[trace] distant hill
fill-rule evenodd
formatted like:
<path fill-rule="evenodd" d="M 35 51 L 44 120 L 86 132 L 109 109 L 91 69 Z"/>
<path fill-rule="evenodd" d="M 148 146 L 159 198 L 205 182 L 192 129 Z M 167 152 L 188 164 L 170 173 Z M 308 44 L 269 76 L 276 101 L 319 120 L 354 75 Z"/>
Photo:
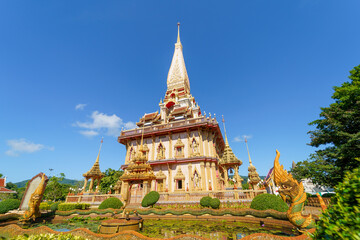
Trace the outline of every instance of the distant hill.
<path fill-rule="evenodd" d="M 78 180 L 64 178 L 64 180 L 59 183 L 65 184 L 76 185 L 78 182 L 82 182 Z M 30 179 L 28 180 L 24 180 L 20 182 L 15 183 L 13 184 L 17 185 L 18 188 L 21 188 L 26 186 L 26 184 Z"/>

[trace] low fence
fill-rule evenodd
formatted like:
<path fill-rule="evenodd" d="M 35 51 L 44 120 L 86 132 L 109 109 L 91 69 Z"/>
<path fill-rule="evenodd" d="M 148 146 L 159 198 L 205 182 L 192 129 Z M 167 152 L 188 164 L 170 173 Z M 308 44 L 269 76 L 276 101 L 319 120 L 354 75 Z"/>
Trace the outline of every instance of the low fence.
<path fill-rule="evenodd" d="M 317 207 L 321 207 L 321 205 L 319 201 L 318 197 L 308 197 L 307 200 L 306 204 L 305 204 L 306 206 Z M 326 206 L 329 206 L 330 204 L 330 202 L 331 198 L 322 198 Z"/>
<path fill-rule="evenodd" d="M 266 190 L 223 190 L 221 191 L 216 191 L 182 192 L 176 193 L 160 192 L 160 198 L 158 202 L 160 204 L 183 203 L 198 203 L 202 197 L 209 196 L 217 198 L 222 202 L 249 202 L 256 196 L 263 193 L 266 193 Z M 66 201 L 68 203 L 75 203 L 80 202 L 85 203 L 89 203 L 93 205 L 97 205 L 106 199 L 110 197 L 116 197 L 121 199 L 121 194 L 101 194 L 99 195 L 71 195 L 67 196 Z M 144 195 L 138 193 L 131 196 L 130 204 L 140 204 Z"/>

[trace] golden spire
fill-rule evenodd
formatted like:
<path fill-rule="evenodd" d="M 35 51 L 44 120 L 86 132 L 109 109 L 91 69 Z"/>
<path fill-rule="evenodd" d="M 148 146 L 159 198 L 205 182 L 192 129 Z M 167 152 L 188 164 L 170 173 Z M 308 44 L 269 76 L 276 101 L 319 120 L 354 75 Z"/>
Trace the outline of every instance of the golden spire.
<path fill-rule="evenodd" d="M 180 23 L 178 23 L 178 34 L 177 41 L 175 44 L 175 49 L 170 68 L 168 73 L 167 82 L 167 90 L 170 90 L 178 88 L 184 88 L 186 92 L 190 93 L 190 85 L 188 76 L 183 55 L 182 49 L 182 45 L 180 39 Z"/>
<path fill-rule="evenodd" d="M 224 129 L 225 137 L 225 145 L 228 146 L 229 146 L 229 145 L 226 132 L 225 123 L 224 117 L 222 114 L 222 120 Z"/>
<path fill-rule="evenodd" d="M 180 37 L 180 23 L 178 22 L 177 26 L 178 24 L 178 31 L 177 44 L 181 44 Z"/>
<path fill-rule="evenodd" d="M 247 149 L 249 160 L 250 165 L 252 165 L 252 163 L 250 155 L 248 146 L 247 142 L 247 138 L 245 136 L 245 141 Z"/>
<path fill-rule="evenodd" d="M 101 142 L 98 155 L 96 161 L 98 164 L 99 162 L 99 158 L 102 145 L 103 141 L 103 139 L 102 137 Z"/>

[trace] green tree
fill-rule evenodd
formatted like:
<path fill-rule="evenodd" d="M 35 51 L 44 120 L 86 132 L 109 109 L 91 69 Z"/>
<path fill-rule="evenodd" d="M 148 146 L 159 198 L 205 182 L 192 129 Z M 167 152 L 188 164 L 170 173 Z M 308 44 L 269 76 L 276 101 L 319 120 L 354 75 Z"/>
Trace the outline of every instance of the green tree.
<path fill-rule="evenodd" d="M 314 121 L 308 124 L 317 128 L 313 131 L 309 131 L 311 141 L 309 145 L 315 147 L 324 147 L 318 150 L 306 161 L 299 163 L 291 172 L 299 178 L 311 177 L 314 183 L 331 186 L 336 186 L 343 178 L 346 171 L 359 167 L 359 161 L 355 160 L 360 156 L 360 65 L 350 71 L 349 82 L 345 82 L 339 87 L 334 87 L 334 93 L 332 97 L 335 101 L 329 107 L 321 108 L 320 119 Z M 319 166 L 314 170 L 311 169 L 316 166 Z"/>
<path fill-rule="evenodd" d="M 335 188 L 336 194 L 332 199 L 332 203 L 328 208 L 320 217 L 320 221 L 317 224 L 316 231 L 314 235 L 314 239 L 359 239 L 360 233 L 360 184 L 360 169 L 358 168 L 351 172 L 347 172 L 342 182 Z"/>
<path fill-rule="evenodd" d="M 111 188 L 112 192 L 116 183 L 122 175 L 123 174 L 123 170 L 116 170 L 109 168 L 104 172 L 104 176 L 101 180 L 100 185 L 100 190 L 102 193 L 106 193 L 110 190 L 110 186 L 112 186 L 112 190 Z"/>
<path fill-rule="evenodd" d="M 53 201 L 61 200 L 65 200 L 66 196 L 69 191 L 69 188 L 72 186 L 69 184 L 61 184 L 60 182 L 65 178 L 65 174 L 61 172 L 59 177 L 53 176 L 50 178 L 47 184 L 44 194 L 45 199 Z"/>

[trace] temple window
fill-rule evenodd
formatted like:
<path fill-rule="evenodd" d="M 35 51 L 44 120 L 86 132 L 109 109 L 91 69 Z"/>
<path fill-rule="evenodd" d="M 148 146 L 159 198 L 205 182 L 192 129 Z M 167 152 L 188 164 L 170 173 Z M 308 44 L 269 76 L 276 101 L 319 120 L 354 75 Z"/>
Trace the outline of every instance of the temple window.
<path fill-rule="evenodd" d="M 184 149 L 184 144 L 182 142 L 180 138 L 180 135 L 174 147 L 175 151 L 175 158 L 180 158 L 184 157 L 184 153 L 182 152 L 184 152 L 183 147 Z"/>
<path fill-rule="evenodd" d="M 177 189 L 182 189 L 183 187 L 183 181 L 182 180 L 178 180 L 177 183 Z"/>

